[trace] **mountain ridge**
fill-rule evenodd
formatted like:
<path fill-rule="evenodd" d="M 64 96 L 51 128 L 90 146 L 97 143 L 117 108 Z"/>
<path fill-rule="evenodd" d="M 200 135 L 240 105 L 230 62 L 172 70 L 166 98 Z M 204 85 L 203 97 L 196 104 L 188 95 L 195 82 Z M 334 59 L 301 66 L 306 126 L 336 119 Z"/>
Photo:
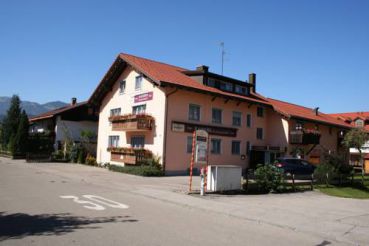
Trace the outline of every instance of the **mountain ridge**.
<path fill-rule="evenodd" d="M 29 117 L 41 114 L 51 110 L 53 110 L 67 105 L 67 103 L 60 101 L 53 101 L 41 104 L 36 102 L 26 101 L 21 101 L 21 108 L 25 110 Z M 11 97 L 4 96 L 0 96 L 0 120 L 2 120 L 5 116 L 10 105 Z"/>

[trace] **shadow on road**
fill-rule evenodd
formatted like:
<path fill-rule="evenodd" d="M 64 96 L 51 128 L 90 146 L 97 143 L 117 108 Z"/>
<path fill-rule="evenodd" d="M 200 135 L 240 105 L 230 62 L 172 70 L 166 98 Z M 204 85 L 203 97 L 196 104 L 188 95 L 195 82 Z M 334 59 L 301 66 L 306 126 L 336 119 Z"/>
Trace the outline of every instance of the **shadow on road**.
<path fill-rule="evenodd" d="M 68 213 L 31 215 L 22 213 L 8 214 L 4 212 L 0 212 L 0 242 L 9 239 L 15 239 L 33 235 L 60 235 L 68 233 L 78 229 L 95 229 L 100 228 L 97 224 L 108 223 L 115 223 L 136 222 L 139 220 L 130 219 L 130 216 L 124 216 L 102 217 L 90 218 L 78 216 L 72 216 Z"/>

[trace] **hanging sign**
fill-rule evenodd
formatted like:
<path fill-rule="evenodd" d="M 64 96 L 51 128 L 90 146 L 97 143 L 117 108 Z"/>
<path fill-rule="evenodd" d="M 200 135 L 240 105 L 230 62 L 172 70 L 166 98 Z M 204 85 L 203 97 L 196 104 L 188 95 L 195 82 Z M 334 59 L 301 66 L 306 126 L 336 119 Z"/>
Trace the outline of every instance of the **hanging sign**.
<path fill-rule="evenodd" d="M 206 131 L 202 130 L 197 130 L 195 136 L 195 142 L 196 146 L 195 151 L 195 163 L 203 164 L 207 164 L 208 142 L 208 134 Z"/>
<path fill-rule="evenodd" d="M 142 102 L 152 100 L 153 98 L 153 92 L 148 92 L 146 93 L 145 93 L 137 95 L 134 96 L 134 103 Z"/>

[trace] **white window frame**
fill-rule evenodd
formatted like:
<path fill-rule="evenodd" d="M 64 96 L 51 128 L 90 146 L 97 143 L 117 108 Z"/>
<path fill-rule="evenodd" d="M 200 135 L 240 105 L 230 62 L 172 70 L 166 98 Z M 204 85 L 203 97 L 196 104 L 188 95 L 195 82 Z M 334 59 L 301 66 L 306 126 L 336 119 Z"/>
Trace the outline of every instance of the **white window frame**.
<path fill-rule="evenodd" d="M 130 140 L 130 144 L 132 148 L 144 148 L 145 146 L 145 136 L 143 135 L 134 135 L 132 136 L 131 136 Z M 133 145 L 133 139 L 139 139 L 139 138 L 143 139 L 143 141 L 142 145 L 138 145 L 138 146 Z"/>
<path fill-rule="evenodd" d="M 119 143 L 120 139 L 119 135 L 109 135 L 108 138 L 108 147 L 119 147 Z"/>
<path fill-rule="evenodd" d="M 232 114 L 232 125 L 237 127 L 241 127 L 242 125 L 242 112 L 237 111 L 233 111 Z M 239 114 L 239 123 L 240 121 L 239 125 L 235 124 L 233 123 L 235 123 L 234 120 L 234 116 L 235 114 Z"/>
<path fill-rule="evenodd" d="M 132 106 L 132 113 L 133 115 L 144 114 L 146 113 L 146 104 L 142 104 L 140 105 L 136 105 Z M 140 112 L 136 112 L 136 110 L 134 109 L 140 108 L 141 108 L 141 107 L 145 109 L 142 111 L 140 109 Z"/>
<path fill-rule="evenodd" d="M 211 154 L 218 155 L 222 154 L 222 139 L 216 138 L 212 138 L 210 144 L 211 142 Z M 219 152 L 214 152 L 213 145 L 213 141 L 219 141 Z"/>
<path fill-rule="evenodd" d="M 195 122 L 201 121 L 201 106 L 196 104 L 191 104 L 193 103 L 189 104 L 188 111 L 188 120 L 193 121 L 197 121 Z M 191 110 L 191 107 L 197 107 L 199 111 L 198 115 L 198 119 L 191 118 L 192 115 L 190 114 Z"/>
<path fill-rule="evenodd" d="M 212 108 L 212 123 L 217 124 L 222 124 L 223 122 L 223 110 L 218 108 Z M 219 110 L 220 112 L 220 122 L 216 122 L 214 119 L 214 110 Z"/>
<path fill-rule="evenodd" d="M 126 80 L 122 80 L 121 82 L 120 80 L 119 87 L 119 92 L 121 95 L 125 93 L 126 89 Z M 122 86 L 124 84 L 123 88 L 122 90 Z"/>
<path fill-rule="evenodd" d="M 234 155 L 240 155 L 241 153 L 241 141 L 237 140 L 232 140 L 231 143 L 231 154 Z M 238 153 L 234 153 L 233 145 L 234 143 L 238 143 L 239 144 L 238 149 Z"/>
<path fill-rule="evenodd" d="M 135 90 L 138 91 L 142 89 L 143 76 L 141 75 L 139 75 L 135 77 Z"/>

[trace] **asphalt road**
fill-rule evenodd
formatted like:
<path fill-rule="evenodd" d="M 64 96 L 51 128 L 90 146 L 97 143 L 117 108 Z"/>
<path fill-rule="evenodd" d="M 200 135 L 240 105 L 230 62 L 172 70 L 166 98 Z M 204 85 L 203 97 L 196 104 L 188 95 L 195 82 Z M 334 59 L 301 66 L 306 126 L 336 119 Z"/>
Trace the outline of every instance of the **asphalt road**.
<path fill-rule="evenodd" d="M 181 185 L 177 183 L 170 184 L 173 178 L 160 178 L 162 179 L 134 177 L 105 170 L 81 165 L 63 164 L 27 164 L 20 161 L 12 161 L 0 158 L 0 245 L 157 245 L 276 245 L 340 245 L 345 243 L 336 242 L 318 235 L 296 231 L 290 228 L 241 218 L 205 209 L 199 209 L 181 203 L 180 199 L 176 202 L 168 202 L 155 196 L 155 191 L 160 192 L 161 187 Z M 199 203 L 209 201 L 197 197 Z M 184 194 L 175 194 L 181 197 L 188 196 Z"/>

